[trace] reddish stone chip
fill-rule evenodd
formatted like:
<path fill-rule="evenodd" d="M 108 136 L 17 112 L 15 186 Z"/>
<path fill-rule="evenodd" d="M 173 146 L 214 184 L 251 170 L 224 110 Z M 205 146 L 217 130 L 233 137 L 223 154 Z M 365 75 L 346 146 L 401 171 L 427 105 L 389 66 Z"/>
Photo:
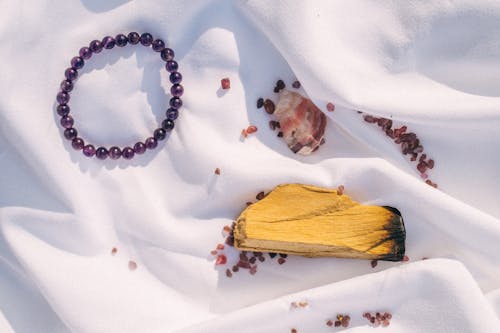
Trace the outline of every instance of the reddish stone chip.
<path fill-rule="evenodd" d="M 230 79 L 228 78 L 223 78 L 221 81 L 221 88 L 225 90 L 230 89 Z"/>

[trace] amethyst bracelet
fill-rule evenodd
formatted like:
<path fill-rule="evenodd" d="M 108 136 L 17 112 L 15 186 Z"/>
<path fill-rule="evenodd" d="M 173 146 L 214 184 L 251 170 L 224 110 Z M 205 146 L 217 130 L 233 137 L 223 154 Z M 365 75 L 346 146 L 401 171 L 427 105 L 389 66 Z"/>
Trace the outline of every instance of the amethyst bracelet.
<path fill-rule="evenodd" d="M 57 95 L 57 114 L 61 116 L 60 123 L 64 129 L 64 137 L 71 141 L 72 147 L 76 150 L 81 150 L 85 156 L 90 157 L 96 156 L 99 159 L 104 160 L 109 157 L 116 160 L 122 157 L 125 159 L 132 159 L 135 154 L 142 154 L 148 149 L 153 149 L 157 147 L 159 141 L 165 139 L 168 131 L 171 131 L 174 127 L 174 120 L 178 117 L 179 109 L 182 105 L 181 97 L 184 91 L 183 87 L 180 83 L 182 80 L 182 75 L 178 71 L 178 64 L 174 59 L 174 51 L 166 47 L 164 41 L 160 39 L 154 39 L 152 35 L 148 33 L 144 33 L 140 35 L 136 32 L 132 32 L 127 35 L 119 34 L 114 38 L 109 36 L 103 38 L 102 41 L 97 40 L 91 41 L 88 47 L 82 47 L 79 52 L 79 56 L 76 56 L 71 59 L 71 66 L 65 70 L 65 80 L 62 81 L 60 86 L 61 90 Z M 166 63 L 165 67 L 170 74 L 169 78 L 172 85 L 170 90 L 172 97 L 170 100 L 170 106 L 166 112 L 166 119 L 162 121 L 162 126 L 156 129 L 152 137 L 148 137 L 144 142 L 137 142 L 131 147 L 120 148 L 116 146 L 111 147 L 108 149 L 101 146 L 96 149 L 94 145 L 85 143 L 83 139 L 78 136 L 78 132 L 74 126 L 74 120 L 70 114 L 70 108 L 68 103 L 70 99 L 70 93 L 73 89 L 75 81 L 78 76 L 78 71 L 83 68 L 86 61 L 90 59 L 93 55 L 100 53 L 103 49 L 111 49 L 116 46 L 123 47 L 129 44 L 135 45 L 140 43 L 142 46 L 150 47 L 155 51 L 160 53 L 161 57 Z"/>

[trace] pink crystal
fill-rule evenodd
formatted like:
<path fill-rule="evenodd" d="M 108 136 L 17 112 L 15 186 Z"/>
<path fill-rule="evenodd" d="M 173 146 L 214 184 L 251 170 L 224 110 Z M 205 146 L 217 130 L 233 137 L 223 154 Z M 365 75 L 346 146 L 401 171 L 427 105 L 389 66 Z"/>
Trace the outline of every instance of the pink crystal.
<path fill-rule="evenodd" d="M 326 117 L 322 111 L 313 104 L 311 100 L 304 97 L 297 93 L 282 89 L 279 95 L 279 101 L 275 113 L 283 133 L 283 137 L 288 146 L 294 153 L 298 153 L 303 155 L 307 155 L 314 151 L 320 144 L 324 134 L 326 125 Z"/>

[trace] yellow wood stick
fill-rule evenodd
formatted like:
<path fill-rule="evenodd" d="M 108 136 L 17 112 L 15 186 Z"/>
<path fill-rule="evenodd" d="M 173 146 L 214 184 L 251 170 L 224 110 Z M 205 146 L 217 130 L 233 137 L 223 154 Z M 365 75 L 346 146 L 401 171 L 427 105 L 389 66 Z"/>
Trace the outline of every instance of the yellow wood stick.
<path fill-rule="evenodd" d="M 247 207 L 238 218 L 234 229 L 235 247 L 241 250 L 251 251 L 285 253 L 310 257 L 327 256 L 362 259 L 399 261 L 403 259 L 405 250 L 405 230 L 403 220 L 398 210 L 390 207 L 366 206 L 353 201 L 346 194 L 338 195 L 337 191 L 313 186 L 297 184 L 285 184 L 277 187 L 263 199 Z"/>

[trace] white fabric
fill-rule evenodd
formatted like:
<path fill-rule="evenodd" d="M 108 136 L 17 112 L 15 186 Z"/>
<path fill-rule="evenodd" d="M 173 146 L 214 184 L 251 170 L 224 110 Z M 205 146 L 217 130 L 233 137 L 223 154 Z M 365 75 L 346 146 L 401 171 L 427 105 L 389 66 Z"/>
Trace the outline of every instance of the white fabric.
<path fill-rule="evenodd" d="M 5 0 L 0 3 L 0 332 L 288 332 L 294 327 L 300 332 L 331 332 L 324 322 L 341 312 L 352 316 L 350 332 L 372 331 L 362 315 L 364 311 L 390 311 L 394 317 L 385 332 L 499 332 L 500 298 L 500 130 L 500 3 L 492 1 L 173 1 L 33 1 Z M 175 50 L 186 90 L 182 112 L 171 137 L 156 150 L 130 161 L 96 161 L 75 152 L 63 138 L 55 111 L 55 96 L 70 58 L 92 39 L 132 30 L 147 31 L 164 38 Z M 283 266 L 266 261 L 254 277 L 242 271 L 229 280 L 208 253 L 223 239 L 220 232 L 258 192 L 290 181 L 330 187 L 345 184 L 346 193 L 359 202 L 399 207 L 406 221 L 408 264 L 380 262 L 374 270 L 367 261 L 291 257 Z M 124 146 L 149 135 L 162 118 L 168 102 L 168 79 L 158 55 L 137 46 L 105 52 L 89 62 L 72 95 L 71 104 L 79 132 L 92 143 Z M 259 96 L 269 96 L 278 77 L 289 83 L 298 78 L 307 94 L 323 109 L 330 100 L 338 106 L 329 114 L 325 144 L 314 156 L 295 156 L 267 125 L 269 117 L 254 105 Z M 364 123 L 356 109 L 402 121 L 417 133 L 436 165 L 429 175 L 440 186 L 438 191 L 424 183 L 396 146 L 374 126 Z M 260 130 L 243 142 L 239 137 L 241 129 L 252 123 Z M 307 309 L 289 310 L 290 302 L 304 299 L 310 303 Z M 221 77 L 231 78 L 231 89 L 225 93 L 219 89 Z M 129 259 L 138 262 L 135 272 L 127 269 Z M 115 257 L 109 254 L 113 246 L 119 250 Z M 219 177 L 213 174 L 217 166 L 223 171 Z"/>

